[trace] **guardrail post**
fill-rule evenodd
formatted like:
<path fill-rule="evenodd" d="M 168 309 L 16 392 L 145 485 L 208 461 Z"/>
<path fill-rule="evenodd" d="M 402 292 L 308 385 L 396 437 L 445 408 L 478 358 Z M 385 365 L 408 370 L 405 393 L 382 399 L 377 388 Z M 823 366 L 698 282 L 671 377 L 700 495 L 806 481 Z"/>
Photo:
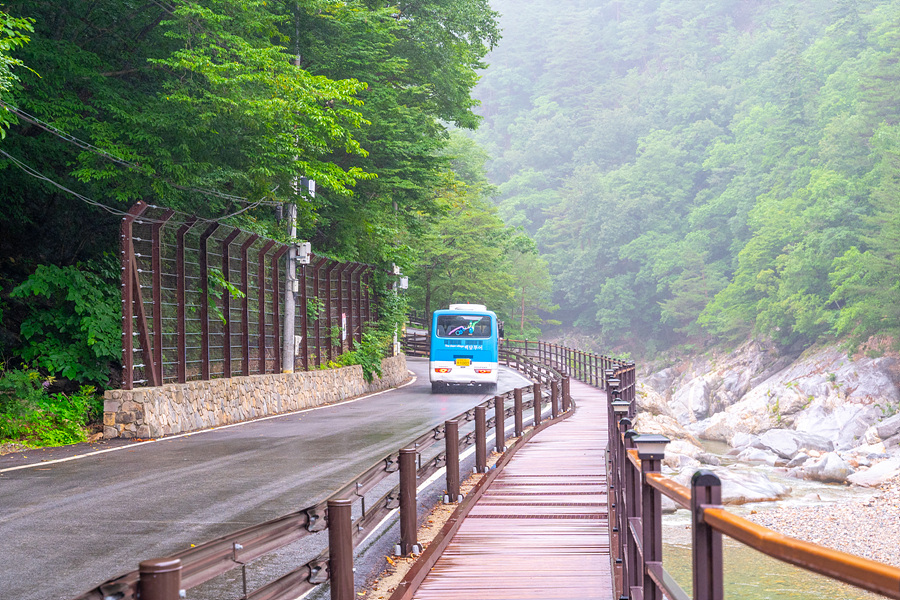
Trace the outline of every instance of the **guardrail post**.
<path fill-rule="evenodd" d="M 554 420 L 558 417 L 559 413 L 559 381 L 555 379 L 551 381 L 551 416 Z"/>
<path fill-rule="evenodd" d="M 331 600 L 352 600 L 354 596 L 353 562 L 352 521 L 352 501 L 348 499 L 337 499 L 327 501 L 327 516 L 329 536 L 329 559 L 328 563 L 331 595 Z"/>
<path fill-rule="evenodd" d="M 505 418 L 504 397 L 499 395 L 494 397 L 495 427 L 495 447 L 497 452 L 501 453 L 505 451 Z"/>
<path fill-rule="evenodd" d="M 570 380 L 570 376 L 565 376 L 562 381 L 562 402 L 563 412 L 567 412 L 571 407 Z"/>
<path fill-rule="evenodd" d="M 475 432 L 476 458 L 475 473 L 486 473 L 486 408 L 483 406 L 477 406 L 475 409 Z"/>
<path fill-rule="evenodd" d="M 523 433 L 523 388 L 516 388 L 513 390 L 514 394 L 514 437 L 520 437 Z"/>
<path fill-rule="evenodd" d="M 722 540 L 722 534 L 703 522 L 703 507 L 710 505 L 721 505 L 721 481 L 712 471 L 700 470 L 695 473 L 691 480 L 691 491 L 692 532 L 693 540 L 692 548 L 693 594 L 694 600 L 722 600 L 724 596 Z"/>
<path fill-rule="evenodd" d="M 143 561 L 139 563 L 139 579 L 140 599 L 145 600 L 176 600 L 180 598 L 182 564 L 180 559 L 161 558 Z"/>
<path fill-rule="evenodd" d="M 444 500 L 445 503 L 459 502 L 462 498 L 460 494 L 459 440 L 458 427 L 458 421 L 452 420 L 447 420 L 445 424 L 446 480 L 447 488 L 447 494 Z"/>
<path fill-rule="evenodd" d="M 417 535 L 416 480 L 417 471 L 416 466 L 417 451 L 412 448 L 405 448 L 400 450 L 399 455 L 400 499 L 400 542 L 398 555 L 404 556 L 412 552 L 418 552 Z"/>
<path fill-rule="evenodd" d="M 533 384 L 533 424 L 535 428 L 541 423 L 542 411 L 542 397 L 541 384 L 537 382 Z"/>
<path fill-rule="evenodd" d="M 661 565 L 662 561 L 662 524 L 661 493 L 647 483 L 647 474 L 661 472 L 661 462 L 664 457 L 664 446 L 669 440 L 664 436 L 656 434 L 644 434 L 633 437 L 633 442 L 638 446 L 638 456 L 641 461 L 642 531 L 643 567 L 643 600 L 663 600 L 662 592 L 649 575 L 648 566 L 655 563 Z M 656 445 L 662 442 L 662 450 L 649 444 Z"/>

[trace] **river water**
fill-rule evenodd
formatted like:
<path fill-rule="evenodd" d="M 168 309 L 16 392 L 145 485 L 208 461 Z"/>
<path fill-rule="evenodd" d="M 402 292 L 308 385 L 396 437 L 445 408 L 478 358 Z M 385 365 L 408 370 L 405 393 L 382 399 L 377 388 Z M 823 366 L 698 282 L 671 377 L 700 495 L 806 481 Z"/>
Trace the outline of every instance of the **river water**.
<path fill-rule="evenodd" d="M 723 545 L 725 597 L 746 600 L 874 600 L 882 597 L 771 558 L 725 536 Z M 776 469 L 763 466 L 747 466 L 746 468 L 765 472 L 770 479 L 792 488 L 789 498 L 776 502 L 757 503 L 726 507 L 732 512 L 744 516 L 753 511 L 765 511 L 784 505 L 799 505 L 860 500 L 871 495 L 870 491 L 838 485 L 823 484 L 786 477 Z M 691 593 L 691 542 L 690 513 L 684 509 L 663 517 L 664 565 L 686 592 Z M 709 445 L 706 450 L 722 455 L 728 448 Z"/>

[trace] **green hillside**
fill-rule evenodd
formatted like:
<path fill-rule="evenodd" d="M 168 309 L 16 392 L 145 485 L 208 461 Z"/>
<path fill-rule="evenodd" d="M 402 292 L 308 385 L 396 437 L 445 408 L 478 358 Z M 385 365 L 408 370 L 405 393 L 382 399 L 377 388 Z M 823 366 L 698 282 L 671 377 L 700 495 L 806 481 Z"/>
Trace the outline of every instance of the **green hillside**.
<path fill-rule="evenodd" d="M 840 335 L 860 341 L 878 333 L 895 336 L 900 328 L 900 162 L 900 107 L 896 100 L 900 71 L 900 1 L 815 0 L 810 2 L 721 0 L 591 1 L 494 0 L 493 7 L 502 14 L 503 43 L 488 56 L 490 67 L 476 91 L 485 121 L 476 136 L 494 158 L 488 165 L 491 181 L 498 186 L 500 216 L 533 234 L 552 271 L 561 320 L 600 337 L 602 345 L 623 344 L 652 350 L 691 340 L 725 340 L 760 334 L 784 345 L 803 345 Z"/>

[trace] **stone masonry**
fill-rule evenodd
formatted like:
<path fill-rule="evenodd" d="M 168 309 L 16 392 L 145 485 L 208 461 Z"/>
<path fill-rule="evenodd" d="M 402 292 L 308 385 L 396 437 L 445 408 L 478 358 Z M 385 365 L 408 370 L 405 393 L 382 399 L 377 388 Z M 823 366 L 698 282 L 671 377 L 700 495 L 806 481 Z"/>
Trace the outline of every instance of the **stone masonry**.
<path fill-rule="evenodd" d="M 154 438 L 166 435 L 194 431 L 327 404 L 397 386 L 407 378 L 405 355 L 384 359 L 382 366 L 383 376 L 368 383 L 363 378 L 362 369 L 359 365 L 334 369 L 297 372 L 289 374 L 268 374 L 174 384 L 130 390 L 114 390 L 105 392 L 103 438 Z"/>

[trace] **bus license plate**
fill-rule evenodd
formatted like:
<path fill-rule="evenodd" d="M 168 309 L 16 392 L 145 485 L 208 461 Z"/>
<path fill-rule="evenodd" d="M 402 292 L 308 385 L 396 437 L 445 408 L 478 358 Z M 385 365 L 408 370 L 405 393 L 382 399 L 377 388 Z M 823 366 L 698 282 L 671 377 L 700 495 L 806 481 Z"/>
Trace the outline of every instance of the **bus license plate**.
<path fill-rule="evenodd" d="M 457 366 L 470 366 L 471 364 L 471 359 L 465 358 L 458 358 L 454 361 Z"/>

